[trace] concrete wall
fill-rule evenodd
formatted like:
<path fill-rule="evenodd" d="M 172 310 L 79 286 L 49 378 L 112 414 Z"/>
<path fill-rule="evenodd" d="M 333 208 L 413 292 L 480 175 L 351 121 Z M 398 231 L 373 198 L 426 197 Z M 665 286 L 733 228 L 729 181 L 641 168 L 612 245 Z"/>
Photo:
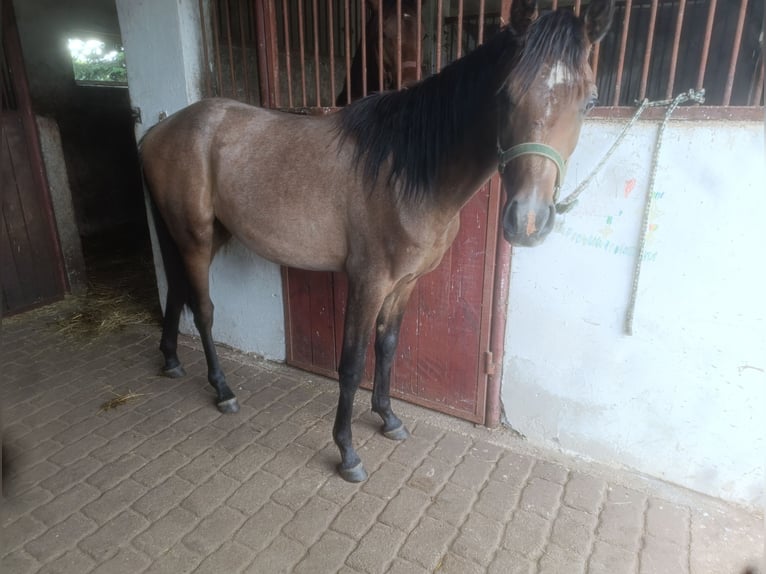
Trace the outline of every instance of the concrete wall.
<path fill-rule="evenodd" d="M 762 219 L 766 207 L 763 124 L 758 122 L 671 122 L 664 136 L 632 336 L 624 330 L 657 125 L 653 122 L 639 122 L 572 212 L 560 219 L 552 235 L 540 248 L 513 250 L 502 398 L 509 424 L 533 442 L 631 468 L 717 497 L 754 506 L 762 504 L 764 480 L 764 437 L 763 408 L 766 398 L 764 296 L 766 288 L 762 251 L 766 241 Z M 620 126 L 605 121 L 588 121 L 571 162 L 564 189 L 571 190 L 588 174 L 617 136 Z"/>

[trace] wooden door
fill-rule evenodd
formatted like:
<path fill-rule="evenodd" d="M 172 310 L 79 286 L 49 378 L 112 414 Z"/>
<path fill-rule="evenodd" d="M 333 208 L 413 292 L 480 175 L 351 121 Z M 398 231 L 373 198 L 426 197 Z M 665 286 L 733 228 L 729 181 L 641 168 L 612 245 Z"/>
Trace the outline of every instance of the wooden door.
<path fill-rule="evenodd" d="M 2 316 L 7 315 L 60 299 L 64 294 L 66 286 L 63 264 L 44 172 L 39 143 L 24 72 L 19 41 L 12 12 L 10 0 L 2 0 L 2 20 L 3 32 L 1 61 L 2 83 L 2 102 L 0 154 L 0 200 L 2 204 L 3 221 L 0 225 L 0 282 L 2 286 Z"/>
<path fill-rule="evenodd" d="M 439 267 L 419 281 L 406 312 L 392 373 L 392 396 L 478 423 L 485 423 L 487 377 L 493 277 L 500 192 L 499 178 L 495 177 L 478 192 L 461 213 L 461 229 L 452 247 L 445 255 Z M 287 362 L 292 366 L 336 378 L 342 340 L 346 293 L 345 275 L 285 269 L 283 273 L 286 301 Z M 370 388 L 374 353 L 371 343 L 368 355 L 365 387 Z"/>

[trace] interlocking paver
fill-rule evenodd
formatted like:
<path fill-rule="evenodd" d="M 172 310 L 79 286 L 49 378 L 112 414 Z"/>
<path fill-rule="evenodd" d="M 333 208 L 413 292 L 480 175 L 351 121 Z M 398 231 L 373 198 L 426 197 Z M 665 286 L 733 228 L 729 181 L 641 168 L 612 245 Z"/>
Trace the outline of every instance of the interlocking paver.
<path fill-rule="evenodd" d="M 358 572 L 363 572 L 367 574 L 381 574 L 386 572 L 388 563 L 393 560 L 397 550 L 406 537 L 405 533 L 399 530 L 377 522 L 363 537 L 356 549 L 347 557 L 346 564 Z"/>
<path fill-rule="evenodd" d="M 51 503 L 39 507 L 32 512 L 33 516 L 49 526 L 57 523 L 79 510 L 85 505 L 102 495 L 100 490 L 86 483 L 74 484 L 72 488 L 56 497 Z"/>
<path fill-rule="evenodd" d="M 261 574 L 265 573 L 282 574 L 287 574 L 291 572 L 295 566 L 305 554 L 306 549 L 296 541 L 282 535 L 278 535 L 266 549 L 256 555 L 253 562 L 244 570 L 244 574 Z"/>
<path fill-rule="evenodd" d="M 184 544 L 204 556 L 209 555 L 230 538 L 233 533 L 238 530 L 246 518 L 242 513 L 223 504 L 199 522 L 192 531 L 183 538 Z"/>
<path fill-rule="evenodd" d="M 434 497 L 430 497 L 433 501 L 426 511 L 427 515 L 441 521 L 444 521 L 456 526 L 462 523 L 472 506 L 475 495 L 473 491 L 462 486 L 448 482 L 440 492 Z"/>
<path fill-rule="evenodd" d="M 431 502 L 431 497 L 420 491 L 404 485 L 390 501 L 378 518 L 380 522 L 407 532 L 413 528 L 423 511 Z"/>
<path fill-rule="evenodd" d="M 524 489 L 519 503 L 519 507 L 525 510 L 537 513 L 547 519 L 553 518 L 560 504 L 560 498 L 564 488 L 559 484 L 539 478 L 531 478 Z"/>
<path fill-rule="evenodd" d="M 452 550 L 459 555 L 467 559 L 473 563 L 477 563 L 486 568 L 491 561 L 494 549 L 498 547 L 503 531 L 503 525 L 479 513 L 474 513 L 469 516 L 460 528 L 459 534 L 452 544 Z"/>
<path fill-rule="evenodd" d="M 101 526 L 90 535 L 82 539 L 78 544 L 79 548 L 98 561 L 103 561 L 113 556 L 118 550 L 121 545 L 125 544 L 149 525 L 148 521 L 141 515 L 131 510 L 125 510 Z"/>
<path fill-rule="evenodd" d="M 593 541 L 593 534 L 597 521 L 597 516 L 562 505 L 554 522 L 550 538 L 551 542 L 568 551 L 587 557 L 590 552 Z"/>
<path fill-rule="evenodd" d="M 513 515 L 511 522 L 507 524 L 502 545 L 507 550 L 536 560 L 545 545 L 550 528 L 549 521 L 537 514 L 523 510 L 517 510 Z"/>
<path fill-rule="evenodd" d="M 101 562 L 92 572 L 92 574 L 134 574 L 142 571 L 151 564 L 151 559 L 145 555 L 129 547 L 125 548 L 121 548 L 111 559 Z"/>
<path fill-rule="evenodd" d="M 377 516 L 384 507 L 386 503 L 382 500 L 376 497 L 359 491 L 344 507 L 331 524 L 331 528 L 338 532 L 345 534 L 351 537 L 358 538 L 360 534 L 366 532 L 375 521 Z"/>
<path fill-rule="evenodd" d="M 84 514 L 99 524 L 104 523 L 125 508 L 131 505 L 141 497 L 144 492 L 143 486 L 131 479 L 127 479 L 114 487 L 106 491 L 98 498 L 85 505 L 82 509 L 83 514 Z"/>
<path fill-rule="evenodd" d="M 597 530 L 597 537 L 604 541 L 631 551 L 636 551 L 639 547 L 644 525 L 644 509 L 646 497 L 637 491 L 617 485 L 608 488 L 607 498 L 600 516 L 600 523 Z"/>
<path fill-rule="evenodd" d="M 238 482 L 228 477 L 222 473 L 215 473 L 207 481 L 199 486 L 183 501 L 181 505 L 192 512 L 201 517 L 209 514 L 221 505 L 234 491 L 239 486 Z"/>
<path fill-rule="evenodd" d="M 182 336 L 179 350 L 190 376 L 176 381 L 158 378 L 157 326 L 136 326 L 74 346 L 49 329 L 50 319 L 12 320 L 11 343 L 0 346 L 3 375 L 0 385 L 10 449 L 18 453 L 10 490 L 12 497 L 0 502 L 0 569 L 4 573 L 138 574 L 315 572 L 417 574 L 449 573 L 538 574 L 669 572 L 695 574 L 740 573 L 746 564 L 753 564 L 763 546 L 763 520 L 740 509 L 667 487 L 651 487 L 627 475 L 530 448 L 501 430 L 486 431 L 405 405 L 395 406 L 413 436 L 399 443 L 380 436 L 380 418 L 369 410 L 369 394 L 360 390 L 355 407 L 354 441 L 370 475 L 366 483 L 350 484 L 337 477 L 338 451 L 331 439 L 338 383 L 222 349 L 223 362 L 243 407 L 238 415 L 222 416 L 215 408 L 199 342 Z M 144 394 L 141 398 L 106 412 L 98 411 L 103 400 L 126 388 Z M 5 361 L 9 347 L 19 360 Z"/>
<path fill-rule="evenodd" d="M 30 541 L 24 546 L 25 550 L 39 561 L 44 563 L 70 549 L 82 538 L 97 529 L 96 523 L 79 513 L 75 513 L 65 519 Z"/>
<path fill-rule="evenodd" d="M 172 475 L 164 482 L 148 490 L 144 490 L 145 493 L 132 504 L 133 509 L 139 512 L 151 521 L 154 521 L 171 509 L 179 505 L 189 494 L 193 490 L 194 485 L 174 475 Z"/>
<path fill-rule="evenodd" d="M 433 519 L 426 515 L 410 533 L 400 552 L 400 556 L 418 564 L 432 571 L 436 568 L 446 551 L 449 544 L 457 533 L 457 529 L 450 524 Z"/>
<path fill-rule="evenodd" d="M 245 522 L 234 537 L 236 541 L 245 544 L 257 552 L 266 547 L 279 533 L 283 525 L 287 523 L 292 517 L 292 513 L 288 508 L 270 501 L 260 508 L 256 513 L 251 515 Z"/>
<path fill-rule="evenodd" d="M 317 496 L 312 498 L 301 508 L 296 512 L 292 520 L 283 527 L 283 533 L 309 548 L 321 534 L 326 526 L 333 520 L 340 510 L 340 507 L 336 504 Z"/>
<path fill-rule="evenodd" d="M 199 520 L 193 513 L 182 508 L 173 508 L 167 514 L 156 520 L 144 531 L 136 536 L 133 542 L 134 546 L 150 556 L 156 558 L 169 551 L 183 536 L 194 528 Z"/>
<path fill-rule="evenodd" d="M 97 564 L 92 557 L 87 555 L 75 547 L 61 556 L 48 563 L 40 570 L 41 574 L 80 574 L 91 571 L 93 567 Z M 12 568 L 6 572 L 16 572 Z"/>
<path fill-rule="evenodd" d="M 327 529 L 316 543 L 312 545 L 308 552 L 296 566 L 294 570 L 294 574 L 314 574 L 320 572 L 337 572 L 342 566 L 348 556 L 357 543 L 355 540 Z"/>

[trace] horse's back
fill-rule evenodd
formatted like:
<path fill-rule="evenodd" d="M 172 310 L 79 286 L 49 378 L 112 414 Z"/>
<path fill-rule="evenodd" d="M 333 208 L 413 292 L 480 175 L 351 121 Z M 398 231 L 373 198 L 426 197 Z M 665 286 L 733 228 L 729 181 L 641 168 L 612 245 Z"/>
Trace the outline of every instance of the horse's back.
<path fill-rule="evenodd" d="M 350 156 L 341 152 L 332 118 L 313 118 L 264 109 L 225 99 L 211 99 L 198 102 L 177 112 L 150 130 L 142 142 L 141 153 L 145 176 L 151 194 L 177 242 L 184 226 L 211 230 L 215 219 L 256 253 L 278 263 L 316 269 L 341 269 L 348 250 L 346 227 L 349 216 L 346 198 L 356 192 L 360 182 L 350 167 Z"/>

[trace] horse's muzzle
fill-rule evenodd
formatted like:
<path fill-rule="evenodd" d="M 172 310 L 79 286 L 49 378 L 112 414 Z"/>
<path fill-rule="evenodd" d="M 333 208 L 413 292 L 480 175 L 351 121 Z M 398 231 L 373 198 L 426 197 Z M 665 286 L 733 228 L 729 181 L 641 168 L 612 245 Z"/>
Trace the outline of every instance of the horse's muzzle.
<path fill-rule="evenodd" d="M 545 239 L 552 229 L 555 221 L 555 208 L 553 204 L 531 204 L 525 201 L 512 200 L 505 207 L 502 221 L 504 237 L 510 244 L 520 246 L 535 246 L 539 244 Z"/>

